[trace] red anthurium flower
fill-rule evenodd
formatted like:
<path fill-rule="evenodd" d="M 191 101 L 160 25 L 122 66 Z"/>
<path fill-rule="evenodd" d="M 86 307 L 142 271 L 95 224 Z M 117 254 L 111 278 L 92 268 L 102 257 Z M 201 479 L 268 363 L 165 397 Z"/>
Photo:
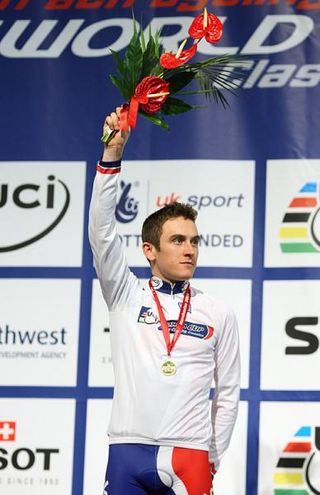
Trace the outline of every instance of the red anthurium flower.
<path fill-rule="evenodd" d="M 179 51 L 177 54 L 169 53 L 165 53 L 160 56 L 160 65 L 166 69 L 170 69 L 178 67 L 189 61 L 195 54 L 197 51 L 197 45 L 196 43 L 191 46 L 191 48 L 184 50 L 179 54 Z"/>
<path fill-rule="evenodd" d="M 169 83 L 163 79 L 157 76 L 148 76 L 143 78 L 136 88 L 135 92 L 134 97 L 139 103 L 142 110 L 147 113 L 153 113 L 158 111 L 166 100 L 169 94 Z"/>
<path fill-rule="evenodd" d="M 160 110 L 169 95 L 169 83 L 157 76 L 148 76 L 143 78 L 137 86 L 134 94 L 130 100 L 129 106 L 125 109 L 124 114 L 120 120 L 120 130 L 128 130 L 128 127 L 135 128 L 139 106 L 145 113 L 154 113 Z"/>
<path fill-rule="evenodd" d="M 204 14 L 197 16 L 193 21 L 188 31 L 189 35 L 193 38 L 198 39 L 205 37 L 206 41 L 210 43 L 215 43 L 220 40 L 223 32 L 223 26 L 220 20 L 215 14 L 209 13 L 205 10 Z"/>

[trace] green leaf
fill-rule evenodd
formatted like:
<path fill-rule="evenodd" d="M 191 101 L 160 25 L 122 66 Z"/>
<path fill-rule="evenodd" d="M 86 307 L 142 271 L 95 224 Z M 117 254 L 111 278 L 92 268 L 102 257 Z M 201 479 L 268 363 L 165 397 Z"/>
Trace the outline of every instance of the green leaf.
<path fill-rule="evenodd" d="M 126 73 L 126 83 L 128 86 L 128 91 L 130 92 L 130 96 L 134 95 L 135 88 L 141 77 L 141 73 L 143 60 L 143 55 L 139 37 L 136 31 L 135 31 L 131 40 L 126 50 L 124 57 L 123 63 Z"/>
<path fill-rule="evenodd" d="M 170 86 L 170 93 L 175 93 L 187 85 L 194 79 L 195 75 L 195 73 L 188 71 L 183 71 L 185 72 L 180 72 L 173 74 L 170 78 L 170 76 L 166 78 L 166 81 L 169 82 Z"/>
<path fill-rule="evenodd" d="M 127 100 L 129 99 L 128 95 L 128 91 L 126 86 L 123 81 L 118 78 L 117 76 L 111 75 L 110 74 L 110 79 L 111 81 L 117 88 L 120 92 L 126 101 Z"/>
<path fill-rule="evenodd" d="M 191 69 L 196 71 L 195 77 L 199 83 L 200 87 L 205 94 L 208 101 L 213 100 L 217 103 L 221 103 L 224 107 L 228 106 L 228 102 L 222 91 L 223 90 L 235 94 L 234 90 L 240 85 L 241 80 L 244 76 L 244 72 L 239 67 L 239 57 L 231 55 L 227 55 L 225 56 L 212 58 L 200 63 L 194 65 Z"/>
<path fill-rule="evenodd" d="M 143 55 L 142 74 L 140 75 L 143 77 L 151 75 L 152 71 L 152 70 L 157 63 L 157 59 L 155 58 L 154 51 L 154 39 L 151 37 L 148 42 L 145 52 L 144 51 Z"/>
<path fill-rule="evenodd" d="M 154 57 L 158 59 L 159 59 L 162 52 L 162 50 L 160 50 L 160 30 L 157 30 L 153 37 L 154 43 Z M 150 37 L 152 37 L 151 35 Z"/>
<path fill-rule="evenodd" d="M 124 65 L 122 60 L 118 53 L 119 52 L 114 51 L 110 49 L 110 51 L 114 59 L 115 59 L 117 70 L 120 76 L 124 79 L 126 78 L 126 73 Z"/>
<path fill-rule="evenodd" d="M 217 103 L 220 101 L 220 102 L 224 108 L 230 106 L 227 100 L 222 92 L 217 88 L 215 88 L 215 93 L 214 91 L 213 96 Z"/>
<path fill-rule="evenodd" d="M 224 55 L 219 57 L 212 57 L 201 62 L 190 64 L 186 67 L 194 73 L 202 91 L 205 93 L 207 99 L 210 100 L 214 99 L 217 103 L 221 102 L 223 106 L 229 105 L 221 90 L 222 89 L 234 93 L 234 90 L 238 88 L 245 75 L 244 67 L 246 64 L 246 59 L 237 55 Z"/>
<path fill-rule="evenodd" d="M 164 129 L 169 131 L 170 129 L 169 125 L 166 122 L 162 117 L 157 114 L 148 114 L 141 111 L 139 111 L 139 115 L 140 114 L 145 118 L 152 122 L 152 123 L 161 127 Z"/>
<path fill-rule="evenodd" d="M 153 66 L 151 69 L 150 75 L 160 76 L 161 77 L 163 72 L 163 68 L 161 66 L 159 61 L 160 59 L 161 54 L 163 53 L 163 49 L 161 48 L 160 39 L 160 31 L 158 30 L 153 37 L 151 36 L 153 39 L 153 47 L 154 55 L 153 53 L 154 62 Z"/>
<path fill-rule="evenodd" d="M 192 110 L 193 107 L 187 103 L 182 100 L 175 98 L 169 97 L 164 104 L 161 109 L 163 114 L 168 115 L 174 115 Z"/>
<path fill-rule="evenodd" d="M 144 31 L 145 30 L 141 29 L 140 36 L 140 42 L 142 50 L 143 54 L 144 53 L 146 49 L 146 45 Z M 141 27 L 142 25 L 142 18 L 141 20 Z"/>
<path fill-rule="evenodd" d="M 247 61 L 242 56 L 236 55 L 225 55 L 218 57 L 213 57 L 209 58 L 197 63 L 191 64 L 187 66 L 189 70 L 194 70 L 196 71 L 205 67 L 220 66 L 220 69 L 228 64 L 230 66 L 237 66 L 241 61 L 242 65 Z M 250 65 L 247 66 L 250 67 Z M 249 60 L 248 63 L 249 65 Z"/>

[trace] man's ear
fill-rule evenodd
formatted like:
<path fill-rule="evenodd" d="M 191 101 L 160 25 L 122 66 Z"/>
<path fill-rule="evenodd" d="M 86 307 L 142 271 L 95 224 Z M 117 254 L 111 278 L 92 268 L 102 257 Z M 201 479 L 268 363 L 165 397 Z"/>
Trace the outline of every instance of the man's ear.
<path fill-rule="evenodd" d="M 155 251 L 156 249 L 154 245 L 146 241 L 142 243 L 142 249 L 145 256 L 149 261 L 150 262 L 154 261 L 155 259 Z"/>

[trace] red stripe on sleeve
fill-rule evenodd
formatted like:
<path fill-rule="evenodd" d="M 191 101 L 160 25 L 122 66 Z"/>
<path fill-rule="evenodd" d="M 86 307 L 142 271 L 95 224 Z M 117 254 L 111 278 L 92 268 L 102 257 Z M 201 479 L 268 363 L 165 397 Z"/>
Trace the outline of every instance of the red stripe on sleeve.
<path fill-rule="evenodd" d="M 115 174 L 120 173 L 121 169 L 121 167 L 112 168 L 108 168 L 102 167 L 99 165 L 97 165 L 97 172 L 104 174 Z"/>

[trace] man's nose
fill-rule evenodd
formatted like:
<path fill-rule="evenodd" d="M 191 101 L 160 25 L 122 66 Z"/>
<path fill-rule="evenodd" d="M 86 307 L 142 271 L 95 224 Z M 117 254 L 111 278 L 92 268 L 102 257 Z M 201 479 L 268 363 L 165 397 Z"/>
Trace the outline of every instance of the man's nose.
<path fill-rule="evenodd" d="M 191 242 L 186 242 L 185 247 L 185 254 L 189 255 L 193 255 L 194 254 L 196 250 L 196 246 Z"/>

